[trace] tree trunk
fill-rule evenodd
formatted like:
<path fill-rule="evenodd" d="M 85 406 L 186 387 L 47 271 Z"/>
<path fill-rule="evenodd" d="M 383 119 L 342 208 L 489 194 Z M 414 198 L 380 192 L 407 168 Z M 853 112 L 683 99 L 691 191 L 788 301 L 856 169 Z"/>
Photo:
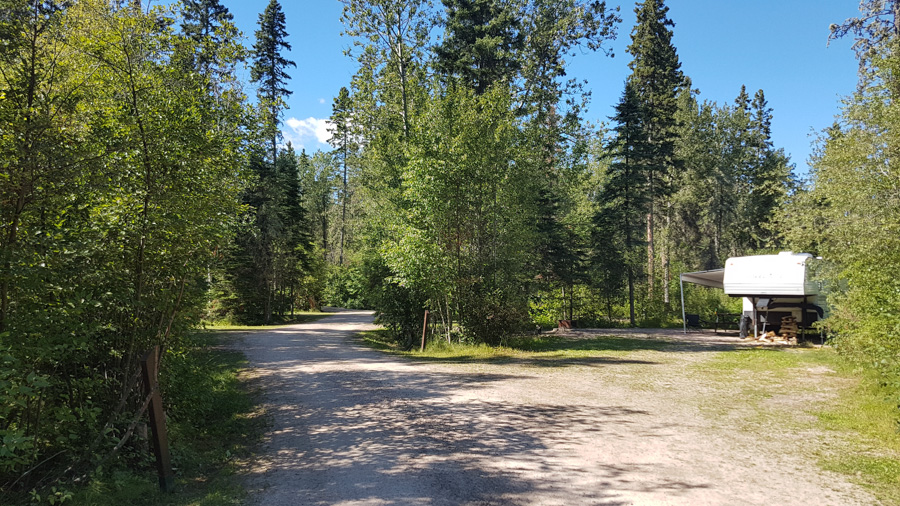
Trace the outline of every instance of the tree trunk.
<path fill-rule="evenodd" d="M 264 320 L 265 324 L 269 324 L 271 320 L 271 315 L 272 311 L 271 309 L 272 303 L 273 283 L 267 281 L 266 286 L 266 291 L 264 309 Z"/>
<path fill-rule="evenodd" d="M 636 326 L 635 310 L 634 295 L 634 276 L 633 272 L 629 267 L 628 272 L 628 280 L 629 300 L 629 304 L 630 324 L 632 327 Z"/>
<path fill-rule="evenodd" d="M 328 245 L 327 237 L 328 233 L 327 218 L 327 212 L 328 208 L 327 203 L 328 196 L 323 194 L 322 203 L 322 214 L 321 216 L 322 232 L 323 260 L 327 262 L 328 254 Z"/>
<path fill-rule="evenodd" d="M 404 135 L 404 139 L 408 139 L 409 135 L 409 120 L 408 101 L 406 68 L 404 60 L 402 40 L 398 39 L 397 43 L 398 67 L 398 71 L 400 75 L 400 79 L 403 121 Z"/>
<path fill-rule="evenodd" d="M 653 205 L 651 202 L 650 207 L 650 211 L 647 215 L 647 227 L 646 231 L 647 237 L 647 246 L 648 290 L 648 298 L 652 299 L 654 291 L 655 278 L 654 271 L 655 244 L 654 243 L 654 224 Z"/>
<path fill-rule="evenodd" d="M 346 228 L 346 215 L 347 207 L 348 189 L 347 166 L 347 160 L 346 145 L 347 141 L 346 137 L 344 141 L 343 168 L 343 177 L 342 200 L 342 212 L 341 221 L 340 242 L 339 265 L 343 266 L 344 256 L 344 248 Z"/>
<path fill-rule="evenodd" d="M 666 226 L 663 241 L 663 245 L 661 255 L 661 259 L 662 263 L 664 280 L 663 285 L 663 289 L 664 303 L 668 309 L 670 302 L 670 292 L 669 287 L 671 274 L 670 273 L 669 254 L 671 227 L 671 202 L 667 202 L 666 209 Z"/>

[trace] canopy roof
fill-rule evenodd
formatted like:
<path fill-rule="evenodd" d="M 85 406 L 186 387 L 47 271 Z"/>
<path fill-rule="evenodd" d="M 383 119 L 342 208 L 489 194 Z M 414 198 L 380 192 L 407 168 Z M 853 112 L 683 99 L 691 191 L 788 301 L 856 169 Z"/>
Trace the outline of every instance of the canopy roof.
<path fill-rule="evenodd" d="M 681 280 L 684 282 L 688 282 L 709 287 L 724 289 L 724 280 L 725 268 L 719 269 L 686 273 L 681 273 Z"/>

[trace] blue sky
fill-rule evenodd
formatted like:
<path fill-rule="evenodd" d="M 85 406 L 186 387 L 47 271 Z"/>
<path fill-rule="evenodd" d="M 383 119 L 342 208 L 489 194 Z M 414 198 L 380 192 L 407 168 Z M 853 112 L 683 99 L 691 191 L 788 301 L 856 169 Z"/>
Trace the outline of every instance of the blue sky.
<path fill-rule="evenodd" d="M 838 40 L 827 46 L 828 26 L 858 14 L 858 1 L 852 0 L 668 0 L 669 16 L 675 23 L 673 39 L 685 72 L 701 92 L 700 99 L 724 103 L 733 101 L 743 83 L 751 96 L 758 89 L 763 89 L 773 112 L 773 140 L 776 147 L 783 147 L 800 173 L 805 173 L 815 133 L 830 125 L 838 112 L 841 98 L 851 94 L 855 88 L 857 63 L 852 52 L 850 40 Z M 343 27 L 340 21 L 342 5 L 338 0 L 282 0 L 292 50 L 287 56 L 298 64 L 290 71 L 292 92 L 284 118 L 285 138 L 310 151 L 328 149 L 325 119 L 330 116 L 332 101 L 341 86 L 347 86 L 355 69 L 354 60 L 342 54 L 352 41 L 340 35 Z M 586 118 L 594 122 L 607 121 L 621 95 L 630 57 L 625 51 L 634 22 L 634 2 L 620 4 L 622 21 L 617 39 L 611 43 L 615 58 L 588 52 L 570 59 L 569 76 L 587 80 L 592 99 Z M 252 44 L 258 18 L 269 0 L 220 0 L 234 15 L 237 26 L 245 33 L 247 45 Z"/>

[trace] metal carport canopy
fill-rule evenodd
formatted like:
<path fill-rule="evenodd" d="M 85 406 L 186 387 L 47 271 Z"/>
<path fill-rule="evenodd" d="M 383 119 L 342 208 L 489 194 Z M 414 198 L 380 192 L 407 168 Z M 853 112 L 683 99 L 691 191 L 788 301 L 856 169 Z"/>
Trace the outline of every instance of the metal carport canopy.
<path fill-rule="evenodd" d="M 715 288 L 724 289 L 724 277 L 725 269 L 715 269 L 711 270 L 683 273 L 680 276 L 680 285 L 682 312 L 684 328 L 684 333 L 687 333 L 686 324 L 686 320 L 684 298 L 684 292 L 683 285 L 685 281 L 695 284 Z"/>

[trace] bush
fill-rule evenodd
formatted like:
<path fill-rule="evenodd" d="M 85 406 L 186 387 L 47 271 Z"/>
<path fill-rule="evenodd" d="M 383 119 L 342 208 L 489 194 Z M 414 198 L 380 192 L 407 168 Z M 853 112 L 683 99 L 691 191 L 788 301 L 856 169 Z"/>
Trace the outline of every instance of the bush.
<path fill-rule="evenodd" d="M 324 291 L 324 300 L 330 306 L 354 309 L 362 309 L 367 306 L 365 294 L 365 280 L 362 271 L 356 267 L 332 265 L 328 268 L 327 279 Z"/>

